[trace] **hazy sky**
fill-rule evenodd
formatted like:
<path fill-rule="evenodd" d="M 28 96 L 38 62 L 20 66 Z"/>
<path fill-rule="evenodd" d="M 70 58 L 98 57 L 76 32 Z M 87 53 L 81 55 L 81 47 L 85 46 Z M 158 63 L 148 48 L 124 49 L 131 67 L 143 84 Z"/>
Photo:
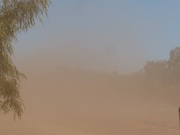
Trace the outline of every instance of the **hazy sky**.
<path fill-rule="evenodd" d="M 35 27 L 26 33 L 22 33 L 18 36 L 19 41 L 15 46 L 15 59 L 18 61 L 26 61 L 26 63 L 37 62 L 37 67 L 41 65 L 46 66 L 47 62 L 52 68 L 57 67 L 62 64 L 68 64 L 92 69 L 109 70 L 117 70 L 121 72 L 130 72 L 139 70 L 142 67 L 146 60 L 161 59 L 168 59 L 170 49 L 180 45 L 180 0 L 101 0 L 52 0 L 52 5 L 49 9 L 49 18 L 44 18 L 44 24 L 42 25 L 38 23 Z"/>

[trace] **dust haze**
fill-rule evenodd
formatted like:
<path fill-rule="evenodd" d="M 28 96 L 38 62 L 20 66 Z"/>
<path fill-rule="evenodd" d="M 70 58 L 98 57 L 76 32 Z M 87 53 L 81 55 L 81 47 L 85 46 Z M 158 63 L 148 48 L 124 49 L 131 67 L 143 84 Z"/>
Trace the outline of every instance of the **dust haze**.
<path fill-rule="evenodd" d="M 178 108 L 180 101 L 178 88 L 168 87 L 161 81 L 142 76 L 140 72 L 147 59 L 146 52 L 144 51 L 143 42 L 138 35 L 139 30 L 130 28 L 126 21 L 119 24 L 114 23 L 110 20 L 102 26 L 96 31 L 91 31 L 84 33 L 80 30 L 73 30 L 69 28 L 65 30 L 61 29 L 61 35 L 50 33 L 44 41 L 36 42 L 37 46 L 28 53 L 23 55 L 18 51 L 15 52 L 15 61 L 20 71 L 26 74 L 28 80 L 22 80 L 21 87 L 21 91 L 25 106 L 25 110 L 21 120 L 14 121 L 12 115 L 1 115 L 0 127 L 0 134 L 5 135 L 95 135 L 161 135 L 179 135 L 178 114 Z M 77 11 L 77 16 L 82 13 L 83 8 Z M 15 50 L 19 49 L 23 46 L 17 46 Z M 24 48 L 21 52 L 29 50 Z M 119 36 L 118 40 L 114 37 Z"/>
<path fill-rule="evenodd" d="M 17 62 L 19 69 L 27 75 L 27 81 L 23 80 L 21 90 L 26 107 L 21 121 L 18 120 L 14 121 L 11 115 L 1 115 L 1 127 L 0 134 L 11 135 L 9 134 L 20 135 L 28 134 L 31 135 L 85 135 L 117 135 L 122 134 L 129 135 L 133 134 L 138 135 L 150 134 L 157 135 L 162 134 L 166 135 L 175 134 L 179 134 L 178 123 L 178 116 L 177 109 L 180 101 L 179 96 L 180 92 L 176 89 L 164 86 L 162 82 L 143 77 L 138 71 L 133 73 L 122 73 L 117 70 L 102 70 L 98 67 L 98 69 L 79 66 L 72 62 L 67 60 L 68 55 L 56 54 L 59 58 L 59 64 L 57 61 L 53 61 L 53 51 L 48 49 L 43 51 L 37 51 L 38 53 L 28 57 L 26 61 L 21 61 Z M 93 60 L 89 61 L 93 64 Z M 85 54 L 81 56 L 83 58 Z M 67 54 L 72 52 L 67 52 Z"/>

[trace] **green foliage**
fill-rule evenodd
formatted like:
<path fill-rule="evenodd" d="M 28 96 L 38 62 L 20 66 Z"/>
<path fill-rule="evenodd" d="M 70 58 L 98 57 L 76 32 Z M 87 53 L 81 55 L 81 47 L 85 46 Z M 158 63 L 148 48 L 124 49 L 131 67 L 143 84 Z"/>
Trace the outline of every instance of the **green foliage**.
<path fill-rule="evenodd" d="M 166 72 L 167 68 L 167 61 L 165 60 L 160 60 L 158 61 L 147 61 L 145 66 L 144 67 L 144 72 L 149 75 L 162 75 Z"/>
<path fill-rule="evenodd" d="M 169 69 L 170 70 L 173 72 L 178 73 L 180 73 L 180 47 L 176 47 L 176 48 L 171 50 L 170 53 L 170 57 L 168 61 Z"/>
<path fill-rule="evenodd" d="M 23 112 L 23 105 L 22 98 L 21 98 L 19 90 L 20 86 L 20 79 L 25 77 L 24 73 L 19 72 L 15 65 L 13 63 L 11 59 L 13 52 L 12 41 L 16 39 L 17 32 L 18 33 L 24 31 L 26 31 L 30 28 L 35 25 L 35 20 L 37 19 L 41 20 L 42 15 L 46 14 L 47 16 L 47 9 L 50 3 L 50 0 L 0 0 L 0 110 L 1 110 L 5 113 L 9 112 L 13 112 L 14 113 L 14 117 L 18 117 L 20 118 Z"/>
<path fill-rule="evenodd" d="M 175 47 L 177 48 L 172 49 L 169 54 L 170 54 L 170 56 L 168 60 L 166 61 L 167 60 L 151 61 L 147 61 L 147 62 L 144 67 L 143 70 L 145 74 L 149 76 L 163 79 L 163 81 L 166 80 L 166 82 L 170 83 L 171 85 L 175 85 L 179 84 L 180 78 L 180 47 Z"/>
<path fill-rule="evenodd" d="M 174 83 L 178 83 L 180 80 L 180 47 L 177 47 L 173 49 L 170 51 L 170 56 L 168 61 L 168 65 L 169 75 Z"/>

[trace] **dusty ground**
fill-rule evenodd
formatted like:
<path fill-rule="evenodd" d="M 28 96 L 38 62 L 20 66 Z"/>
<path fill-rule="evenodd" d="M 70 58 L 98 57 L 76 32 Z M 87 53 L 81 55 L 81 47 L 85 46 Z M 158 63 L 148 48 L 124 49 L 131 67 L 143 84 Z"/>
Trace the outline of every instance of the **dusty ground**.
<path fill-rule="evenodd" d="M 50 73 L 33 73 L 27 73 L 28 80 L 22 84 L 22 95 L 25 102 L 26 108 L 21 121 L 18 120 L 14 121 L 11 115 L 1 115 L 0 126 L 1 124 L 0 133 L 2 135 L 76 135 L 178 135 L 180 134 L 178 122 L 178 113 L 177 109 L 180 104 L 180 97 L 178 91 L 167 91 L 166 88 L 153 86 L 137 79 L 130 79 L 114 75 L 97 75 L 93 73 L 75 72 L 57 71 Z"/>

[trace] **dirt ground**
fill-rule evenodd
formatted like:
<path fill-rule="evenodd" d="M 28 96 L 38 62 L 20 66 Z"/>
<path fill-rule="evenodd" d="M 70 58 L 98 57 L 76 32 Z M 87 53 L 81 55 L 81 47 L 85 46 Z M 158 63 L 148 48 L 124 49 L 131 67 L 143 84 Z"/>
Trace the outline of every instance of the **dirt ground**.
<path fill-rule="evenodd" d="M 178 116 L 178 107 L 180 104 L 180 95 L 178 91 L 171 90 L 166 90 L 166 88 L 161 86 L 152 86 L 152 82 L 148 84 L 138 79 L 131 79 L 116 75 L 106 75 L 102 73 L 97 75 L 97 74 L 90 72 L 72 71 L 62 71 L 58 71 L 46 73 L 27 73 L 28 80 L 23 82 L 22 87 L 22 95 L 26 107 L 22 119 L 14 121 L 12 115 L 1 115 L 0 126 L 1 124 L 0 133 L 2 135 L 77 135 L 180 135 Z"/>

